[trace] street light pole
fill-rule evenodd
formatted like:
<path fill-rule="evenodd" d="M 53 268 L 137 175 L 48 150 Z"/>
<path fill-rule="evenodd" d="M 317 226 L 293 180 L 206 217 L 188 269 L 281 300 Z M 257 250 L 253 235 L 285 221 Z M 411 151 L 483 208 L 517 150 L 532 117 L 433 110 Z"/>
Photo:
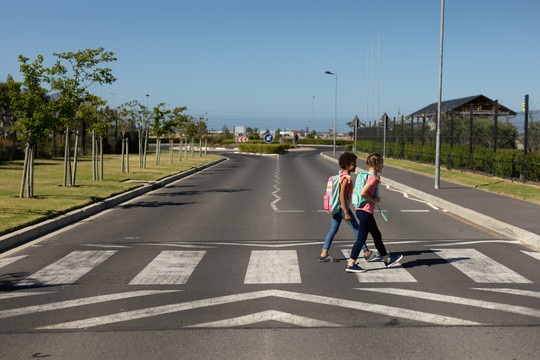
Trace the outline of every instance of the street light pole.
<path fill-rule="evenodd" d="M 439 190 L 440 182 L 440 170 L 441 134 L 441 112 L 442 90 L 442 82 L 443 60 L 443 51 L 444 29 L 444 14 L 445 0 L 441 0 L 441 15 L 440 38 L 440 50 L 439 73 L 439 92 L 437 114 L 436 142 L 435 170 L 435 181 L 434 188 Z"/>
<path fill-rule="evenodd" d="M 336 126 L 337 108 L 337 74 L 326 70 L 325 74 L 333 75 L 335 78 L 335 90 L 334 109 L 334 134 L 333 151 L 333 155 L 335 158 L 336 154 L 336 134 L 337 130 Z"/>
<path fill-rule="evenodd" d="M 313 96 L 312 107 L 312 132 L 314 136 L 314 102 L 315 96 Z"/>

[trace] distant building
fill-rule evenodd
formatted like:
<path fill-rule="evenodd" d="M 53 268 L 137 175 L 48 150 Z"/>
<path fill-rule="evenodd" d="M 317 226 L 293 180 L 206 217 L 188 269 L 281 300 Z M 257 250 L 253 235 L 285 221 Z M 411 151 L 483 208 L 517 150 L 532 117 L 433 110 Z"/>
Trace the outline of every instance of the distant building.
<path fill-rule="evenodd" d="M 234 136 L 245 136 L 246 134 L 246 127 L 244 126 L 234 126 Z"/>
<path fill-rule="evenodd" d="M 483 95 L 477 95 L 468 97 L 445 101 L 441 102 L 441 119 L 448 119 L 453 115 L 457 117 L 465 118 L 470 117 L 472 108 L 472 116 L 479 117 L 492 118 L 495 114 L 495 101 L 488 98 Z M 424 117 L 428 120 L 429 126 L 434 130 L 437 119 L 438 102 L 431 104 L 408 115 L 407 118 L 420 119 Z M 517 113 L 506 107 L 498 103 L 497 110 L 498 117 L 505 116 L 508 123 L 510 117 L 516 116 Z"/>

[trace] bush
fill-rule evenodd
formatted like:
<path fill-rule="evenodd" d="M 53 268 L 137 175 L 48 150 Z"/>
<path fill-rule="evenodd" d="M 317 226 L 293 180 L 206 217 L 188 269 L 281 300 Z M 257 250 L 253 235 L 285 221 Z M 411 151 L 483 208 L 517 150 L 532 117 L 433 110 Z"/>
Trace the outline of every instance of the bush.
<path fill-rule="evenodd" d="M 257 153 L 268 154 L 278 154 L 287 152 L 291 145 L 285 144 L 247 144 L 243 143 L 239 145 L 239 150 L 243 152 Z"/>

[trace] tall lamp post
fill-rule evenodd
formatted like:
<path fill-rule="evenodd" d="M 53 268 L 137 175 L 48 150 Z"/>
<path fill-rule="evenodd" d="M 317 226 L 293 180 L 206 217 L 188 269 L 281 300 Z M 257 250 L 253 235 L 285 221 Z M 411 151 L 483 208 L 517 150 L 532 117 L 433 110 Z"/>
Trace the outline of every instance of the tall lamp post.
<path fill-rule="evenodd" d="M 325 74 L 333 75 L 335 78 L 335 90 L 334 109 L 334 136 L 333 153 L 334 158 L 336 155 L 336 134 L 337 130 L 336 127 L 337 107 L 337 74 L 326 70 Z"/>
<path fill-rule="evenodd" d="M 439 190 L 440 184 L 440 164 L 441 142 L 441 112 L 442 90 L 443 61 L 443 51 L 444 29 L 444 18 L 445 0 L 441 0 L 441 13 L 440 36 L 440 47 L 439 70 L 439 91 L 437 113 L 436 141 L 435 171 L 435 181 L 434 188 Z"/>

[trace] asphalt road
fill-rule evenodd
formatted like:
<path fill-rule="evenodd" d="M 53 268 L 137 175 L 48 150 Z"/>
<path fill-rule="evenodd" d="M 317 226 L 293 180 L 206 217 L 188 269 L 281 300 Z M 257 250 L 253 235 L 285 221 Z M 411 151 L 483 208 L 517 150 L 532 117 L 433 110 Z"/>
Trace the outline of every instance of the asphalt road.
<path fill-rule="evenodd" d="M 345 273 L 345 260 L 353 244 L 352 232 L 344 223 L 329 252 L 341 262 L 323 264 L 316 261 L 331 220 L 322 210 L 322 198 L 327 177 L 337 171 L 336 165 L 319 156 L 319 150 L 303 150 L 276 157 L 227 154 L 229 160 L 44 237 L 0 256 L 0 359 L 50 358 L 55 359 L 330 359 L 337 357 L 407 359 L 527 359 L 540 357 L 540 292 L 539 253 L 511 239 L 503 238 L 393 190 L 381 188 L 381 206 L 389 221 L 375 215 L 388 249 L 405 255 L 400 267 L 386 270 L 380 262 L 372 263 L 365 274 Z"/>

